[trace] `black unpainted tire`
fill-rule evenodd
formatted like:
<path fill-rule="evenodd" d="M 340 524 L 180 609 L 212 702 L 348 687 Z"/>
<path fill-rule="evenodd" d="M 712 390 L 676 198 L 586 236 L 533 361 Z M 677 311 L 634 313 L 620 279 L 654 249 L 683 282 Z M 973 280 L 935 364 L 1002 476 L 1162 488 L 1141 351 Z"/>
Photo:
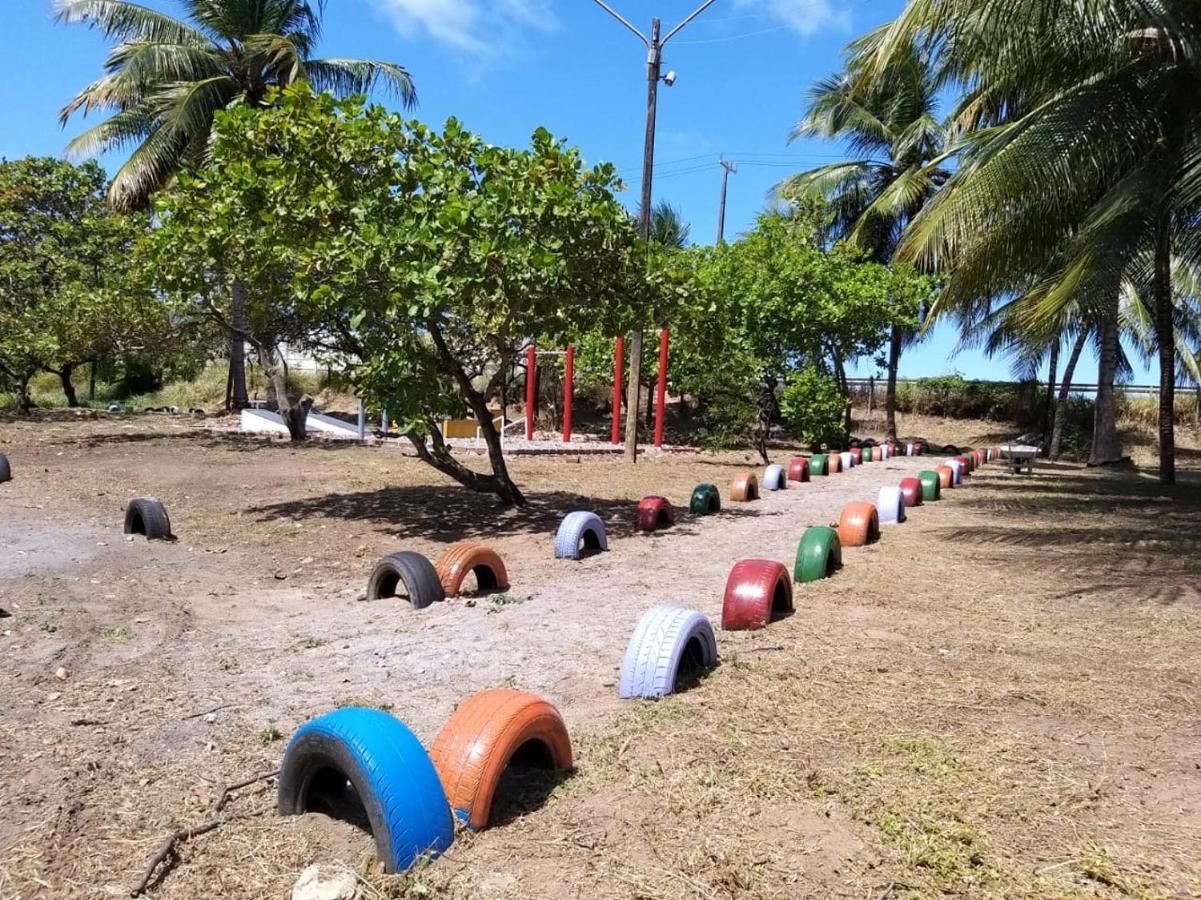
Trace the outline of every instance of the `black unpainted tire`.
<path fill-rule="evenodd" d="M 169 518 L 164 506 L 158 499 L 150 497 L 132 499 L 126 507 L 124 529 L 124 534 L 144 534 L 148 540 L 169 540 L 173 537 Z"/>
<path fill-rule="evenodd" d="M 5 454 L 0 453 L 0 484 L 11 480 L 11 470 L 9 462 Z"/>
<path fill-rule="evenodd" d="M 377 563 L 370 576 L 367 591 L 367 600 L 374 600 L 395 596 L 397 585 L 403 583 L 412 607 L 420 609 L 445 599 L 445 593 L 435 568 L 427 558 L 415 551 L 400 551 L 383 558 Z"/>

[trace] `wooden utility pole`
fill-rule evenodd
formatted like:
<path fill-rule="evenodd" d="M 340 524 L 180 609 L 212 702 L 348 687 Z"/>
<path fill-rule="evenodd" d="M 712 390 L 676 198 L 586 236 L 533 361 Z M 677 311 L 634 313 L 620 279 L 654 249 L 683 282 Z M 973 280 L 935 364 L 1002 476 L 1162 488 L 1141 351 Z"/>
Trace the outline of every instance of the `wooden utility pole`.
<path fill-rule="evenodd" d="M 719 161 L 723 169 L 722 182 L 719 206 L 717 230 L 717 244 L 724 243 L 724 227 L 727 193 L 728 178 L 731 173 L 737 173 L 737 164 L 720 157 Z"/>
<path fill-rule="evenodd" d="M 646 64 L 648 84 L 640 215 L 640 232 L 643 240 L 649 240 L 652 211 L 652 183 L 657 107 L 657 90 L 660 79 L 670 86 L 675 82 L 675 72 L 670 72 L 665 76 L 661 76 L 662 48 L 677 33 L 716 0 L 706 0 L 666 35 L 660 39 L 660 20 L 656 17 L 652 18 L 651 36 L 647 37 L 603 0 L 593 1 L 644 42 L 648 52 Z M 641 329 L 635 329 L 630 336 L 630 355 L 624 454 L 626 461 L 637 462 L 641 364 L 643 340 Z"/>

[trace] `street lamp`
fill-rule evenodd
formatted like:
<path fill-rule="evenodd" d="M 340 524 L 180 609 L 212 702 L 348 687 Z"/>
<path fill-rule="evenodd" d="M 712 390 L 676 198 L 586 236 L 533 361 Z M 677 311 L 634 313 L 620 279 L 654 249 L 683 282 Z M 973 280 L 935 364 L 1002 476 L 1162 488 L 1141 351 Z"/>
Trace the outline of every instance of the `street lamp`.
<path fill-rule="evenodd" d="M 664 36 L 660 38 L 660 19 L 653 17 L 649 38 L 602 0 L 593 1 L 639 38 L 647 48 L 647 70 L 648 92 L 640 209 L 640 230 L 643 240 L 649 240 L 651 220 L 652 186 L 658 84 L 661 79 L 669 88 L 676 82 L 676 74 L 673 70 L 661 76 L 662 47 L 716 0 L 707 0 Z M 631 336 L 630 373 L 627 394 L 627 411 L 625 435 L 625 458 L 631 462 L 636 462 L 638 437 L 642 339 L 641 329 L 636 329 Z"/>

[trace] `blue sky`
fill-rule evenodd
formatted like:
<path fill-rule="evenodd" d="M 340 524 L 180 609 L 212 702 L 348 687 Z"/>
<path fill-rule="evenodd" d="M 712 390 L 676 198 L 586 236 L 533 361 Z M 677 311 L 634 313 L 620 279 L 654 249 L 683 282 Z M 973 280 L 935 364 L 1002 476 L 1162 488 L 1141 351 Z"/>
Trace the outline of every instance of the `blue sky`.
<path fill-rule="evenodd" d="M 319 55 L 376 57 L 404 64 L 414 77 L 419 95 L 418 117 L 437 124 L 452 114 L 494 143 L 524 144 L 535 127 L 542 126 L 580 146 L 589 161 L 614 161 L 631 187 L 623 199 L 633 207 L 639 192 L 645 104 L 645 50 L 639 41 L 590 0 L 330 0 Z M 692 239 L 706 244 L 715 238 L 722 154 L 739 165 L 731 179 L 726 222 L 727 238 L 751 226 L 774 184 L 789 173 L 842 159 L 839 146 L 818 141 L 786 142 L 790 128 L 801 113 L 807 88 L 818 78 L 838 69 L 841 48 L 854 36 L 896 15 L 903 0 L 718 0 L 666 46 L 663 69 L 677 71 L 677 84 L 660 90 L 655 198 L 678 206 L 692 227 Z M 106 47 L 99 36 L 83 27 L 54 24 L 50 0 L 3 0 L 0 4 L 0 77 L 5 123 L 0 130 L 0 156 L 57 155 L 86 122 L 77 118 L 61 129 L 56 113 L 75 92 L 99 75 Z M 1009 378 L 1008 365 L 973 352 L 951 357 L 957 334 L 942 326 L 902 360 L 902 375 L 912 377 L 958 371 L 970 377 Z M 612 0 L 611 4 L 645 33 L 654 14 L 663 18 L 665 31 L 687 15 L 701 0 Z M 1095 381 L 1095 362 L 1082 360 L 1076 381 Z M 164 11 L 178 12 L 175 0 L 141 0 Z M 864 362 L 858 374 L 869 374 L 873 366 Z M 121 159 L 105 158 L 111 172 Z"/>

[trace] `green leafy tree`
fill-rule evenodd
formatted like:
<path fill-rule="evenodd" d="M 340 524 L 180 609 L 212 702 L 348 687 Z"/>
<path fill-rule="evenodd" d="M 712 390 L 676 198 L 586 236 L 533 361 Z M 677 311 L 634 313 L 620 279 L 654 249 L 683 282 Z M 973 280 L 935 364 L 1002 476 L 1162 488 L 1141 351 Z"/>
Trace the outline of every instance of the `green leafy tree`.
<path fill-rule="evenodd" d="M 1026 329 L 1046 332 L 1068 306 L 1079 305 L 1098 337 L 1100 386 L 1090 463 L 1101 464 L 1121 459 L 1114 380 L 1118 370 L 1123 283 L 1148 285 L 1160 375 L 1160 481 L 1174 482 L 1174 396 L 1177 373 L 1175 331 L 1181 300 L 1174 288 L 1173 268 L 1197 263 L 1201 248 L 1194 222 L 1201 203 L 1201 95 L 1196 91 L 1201 57 L 1201 19 L 1192 0 L 1110 0 L 1104 3 L 1070 4 L 1047 0 L 913 0 L 883 35 L 865 78 L 883 82 L 892 63 L 914 44 L 938 55 L 940 79 L 964 91 L 955 119 L 966 136 L 954 176 L 912 222 L 896 254 L 941 271 L 946 287 L 933 313 L 938 316 L 981 298 L 1033 291 L 1038 302 L 1026 321 Z"/>
<path fill-rule="evenodd" d="M 29 379 L 42 368 L 59 374 L 69 405 L 78 405 L 71 377 L 80 364 L 141 350 L 166 330 L 165 310 L 131 277 L 130 250 L 134 241 L 148 230 L 146 216 L 116 214 L 105 201 L 106 182 L 103 170 L 95 162 L 77 166 L 51 158 L 30 158 L 0 162 L 0 375 L 17 397 L 17 406 L 23 413 L 30 408 Z"/>
<path fill-rule="evenodd" d="M 792 133 L 792 139 L 815 137 L 846 141 L 855 158 L 827 165 L 792 176 L 776 188 L 784 199 L 821 198 L 827 202 L 835 235 L 863 248 L 874 262 L 890 265 L 896 246 L 906 226 L 951 174 L 943 165 L 949 126 L 938 118 L 940 85 L 936 68 L 929 53 L 912 44 L 896 51 L 884 76 L 865 84 L 862 75 L 865 67 L 871 62 L 882 34 L 878 30 L 850 45 L 843 73 L 821 80 L 810 92 L 809 106 Z M 917 332 L 898 323 L 890 329 L 887 365 L 886 424 L 888 439 L 896 440 L 896 384 L 899 361 L 906 343 L 913 340 Z"/>
<path fill-rule="evenodd" d="M 815 449 L 825 446 L 838 447 L 844 444 L 848 436 L 844 426 L 844 417 L 847 404 L 847 399 L 834 378 L 819 373 L 815 367 L 807 367 L 791 376 L 783 392 L 781 403 L 782 414 L 792 432 L 804 443 Z"/>
<path fill-rule="evenodd" d="M 490 406 L 513 363 L 535 335 L 560 343 L 576 328 L 591 326 L 614 334 L 638 295 L 641 256 L 630 219 L 611 192 L 619 183 L 612 165 L 584 169 L 578 153 L 539 129 L 527 150 L 490 146 L 452 119 L 440 132 L 357 100 L 341 101 L 299 85 L 288 88 L 264 111 L 236 108 L 220 115 L 211 166 L 186 179 L 162 207 L 160 262 L 173 278 L 172 295 L 219 314 L 237 278 L 271 301 L 262 322 L 290 322 L 301 341 L 345 359 L 357 389 L 374 407 L 386 409 L 423 460 L 473 490 L 495 493 L 507 504 L 525 501 L 509 475 Z M 490 455 L 491 473 L 476 472 L 453 455 L 439 431 L 441 418 L 461 416 L 465 406 L 478 421 Z M 192 285 L 189 273 L 206 259 L 217 260 L 208 270 L 229 276 Z M 260 336 L 265 351 L 275 335 Z"/>

